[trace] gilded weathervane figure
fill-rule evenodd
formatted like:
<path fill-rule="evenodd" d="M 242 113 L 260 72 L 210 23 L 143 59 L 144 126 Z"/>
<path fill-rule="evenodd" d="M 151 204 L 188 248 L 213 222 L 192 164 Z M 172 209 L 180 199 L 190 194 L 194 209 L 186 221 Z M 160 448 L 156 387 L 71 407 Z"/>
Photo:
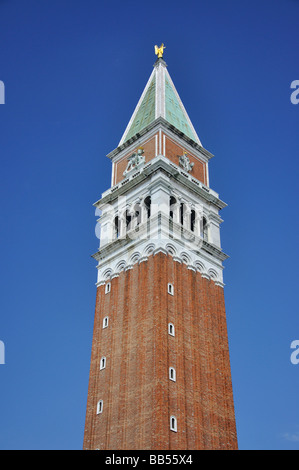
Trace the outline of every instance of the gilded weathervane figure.
<path fill-rule="evenodd" d="M 159 48 L 156 44 L 155 47 L 155 54 L 159 57 L 157 58 L 162 58 L 163 56 L 164 49 L 166 48 L 163 43 L 162 43 L 160 47 Z"/>

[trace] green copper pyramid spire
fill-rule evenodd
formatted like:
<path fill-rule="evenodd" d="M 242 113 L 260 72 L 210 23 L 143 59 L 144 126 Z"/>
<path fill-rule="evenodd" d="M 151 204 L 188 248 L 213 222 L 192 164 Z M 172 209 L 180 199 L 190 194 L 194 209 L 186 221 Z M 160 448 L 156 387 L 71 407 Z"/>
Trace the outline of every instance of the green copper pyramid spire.
<path fill-rule="evenodd" d="M 138 109 L 131 125 L 126 135 L 126 141 L 133 136 L 152 122 L 155 118 L 155 104 L 156 82 L 154 75 L 148 87 L 144 97 Z"/>
<path fill-rule="evenodd" d="M 198 141 L 198 137 L 197 137 L 195 132 L 192 128 L 188 119 L 188 117 L 177 94 L 173 86 L 165 76 L 165 119 L 176 127 L 176 128 L 195 141 Z"/>
<path fill-rule="evenodd" d="M 149 79 L 138 103 L 126 129 L 119 144 L 120 145 L 124 143 L 145 128 L 151 123 L 160 117 L 163 118 L 188 137 L 201 146 L 200 141 L 175 87 L 167 70 L 167 66 L 163 58 L 158 58 L 154 65 L 154 69 Z"/>

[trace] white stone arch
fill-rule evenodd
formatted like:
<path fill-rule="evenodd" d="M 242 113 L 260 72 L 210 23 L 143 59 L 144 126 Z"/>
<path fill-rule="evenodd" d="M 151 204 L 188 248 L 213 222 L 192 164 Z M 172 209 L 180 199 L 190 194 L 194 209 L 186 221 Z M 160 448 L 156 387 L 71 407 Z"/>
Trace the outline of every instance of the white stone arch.
<path fill-rule="evenodd" d="M 116 272 L 120 272 L 124 270 L 126 266 L 126 261 L 124 260 L 122 260 L 118 262 L 115 269 Z"/>
<path fill-rule="evenodd" d="M 217 271 L 211 268 L 208 270 L 208 274 L 212 280 L 216 280 L 218 279 L 218 275 Z"/>
<path fill-rule="evenodd" d="M 188 265 L 191 264 L 191 259 L 189 255 L 185 252 L 181 252 L 180 255 L 180 257 L 183 263 Z"/>
<path fill-rule="evenodd" d="M 102 277 L 105 280 L 110 280 L 113 273 L 112 269 L 110 268 L 107 269 L 103 272 Z"/>
<path fill-rule="evenodd" d="M 169 243 L 167 244 L 166 244 L 165 248 L 168 254 L 174 256 L 176 256 L 177 252 L 177 251 L 174 245 L 173 245 Z"/>
<path fill-rule="evenodd" d="M 197 271 L 201 273 L 205 273 L 206 272 L 206 268 L 204 264 L 203 263 L 199 261 L 195 261 L 194 265 Z"/>
<path fill-rule="evenodd" d="M 139 252 L 135 252 L 130 258 L 129 264 L 134 264 L 138 262 L 141 256 Z"/>
<path fill-rule="evenodd" d="M 144 256 L 148 256 L 152 254 L 153 254 L 153 253 L 155 249 L 155 244 L 153 243 L 151 243 L 147 245 L 144 250 L 143 255 Z"/>

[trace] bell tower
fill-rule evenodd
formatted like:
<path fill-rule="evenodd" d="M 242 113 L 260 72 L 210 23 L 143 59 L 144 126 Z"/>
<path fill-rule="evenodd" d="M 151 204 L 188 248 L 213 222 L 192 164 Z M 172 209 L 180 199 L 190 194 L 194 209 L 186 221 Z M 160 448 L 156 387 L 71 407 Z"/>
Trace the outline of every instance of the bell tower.
<path fill-rule="evenodd" d="M 228 257 L 222 250 L 220 240 L 220 210 L 227 206 L 209 184 L 209 161 L 213 156 L 202 145 L 169 74 L 163 55 L 164 45 L 155 48 L 157 59 L 145 88 L 117 148 L 108 155 L 112 163 L 111 186 L 94 205 L 100 213 L 100 248 L 93 256 L 97 263 L 97 290 L 84 440 L 84 449 L 121 450 L 237 449 L 237 443 L 224 296 L 223 261 Z"/>

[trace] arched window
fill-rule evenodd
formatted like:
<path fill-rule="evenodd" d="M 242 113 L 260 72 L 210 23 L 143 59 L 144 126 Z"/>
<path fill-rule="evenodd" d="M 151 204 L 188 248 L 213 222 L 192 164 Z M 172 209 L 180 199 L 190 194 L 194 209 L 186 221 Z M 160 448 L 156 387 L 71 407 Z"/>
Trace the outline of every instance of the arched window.
<path fill-rule="evenodd" d="M 184 220 L 185 208 L 183 203 L 180 204 L 179 220 L 180 224 L 182 225 L 184 224 Z"/>
<path fill-rule="evenodd" d="M 125 215 L 126 225 L 127 230 L 130 230 L 131 228 L 132 217 L 129 211 L 127 210 Z"/>
<path fill-rule="evenodd" d="M 148 219 L 151 215 L 151 197 L 149 196 L 145 198 L 144 203 L 145 209 L 147 212 L 147 217 Z"/>
<path fill-rule="evenodd" d="M 99 414 L 103 412 L 103 400 L 99 400 L 97 404 L 97 414 Z"/>
<path fill-rule="evenodd" d="M 172 284 L 170 283 L 168 283 L 168 285 L 167 290 L 170 295 L 174 295 L 174 288 Z"/>
<path fill-rule="evenodd" d="M 108 326 L 109 321 L 109 317 L 107 315 L 105 318 L 104 316 L 103 323 L 103 328 L 107 328 Z"/>
<path fill-rule="evenodd" d="M 111 289 L 111 284 L 109 281 L 105 286 L 105 294 L 106 294 L 110 293 Z"/>
<path fill-rule="evenodd" d="M 176 372 L 174 368 L 172 367 L 170 367 L 169 370 L 169 379 L 173 381 L 176 381 Z"/>
<path fill-rule="evenodd" d="M 171 416 L 170 419 L 170 430 L 176 432 L 177 432 L 177 420 L 175 416 Z"/>
<path fill-rule="evenodd" d="M 101 359 L 100 364 L 100 370 L 105 369 L 106 367 L 106 358 L 104 355 Z"/>
<path fill-rule="evenodd" d="M 208 241 L 208 230 L 207 221 L 205 217 L 203 217 L 203 239 L 207 241 Z"/>
<path fill-rule="evenodd" d="M 174 214 L 175 206 L 177 202 L 175 197 L 173 196 L 171 196 L 170 199 L 170 208 L 169 215 L 172 220 L 174 218 Z"/>
<path fill-rule="evenodd" d="M 169 323 L 168 326 L 168 331 L 169 335 L 174 336 L 175 336 L 175 329 L 173 324 L 171 323 Z"/>
<path fill-rule="evenodd" d="M 119 218 L 117 215 L 114 220 L 114 238 L 118 238 L 120 234 L 120 223 Z"/>
<path fill-rule="evenodd" d="M 135 224 L 133 225 L 138 226 L 141 222 L 141 208 L 139 204 L 135 204 L 134 209 L 134 214 Z"/>
<path fill-rule="evenodd" d="M 190 229 L 193 233 L 195 231 L 195 227 L 196 215 L 195 210 L 192 209 L 191 211 L 190 218 Z"/>

